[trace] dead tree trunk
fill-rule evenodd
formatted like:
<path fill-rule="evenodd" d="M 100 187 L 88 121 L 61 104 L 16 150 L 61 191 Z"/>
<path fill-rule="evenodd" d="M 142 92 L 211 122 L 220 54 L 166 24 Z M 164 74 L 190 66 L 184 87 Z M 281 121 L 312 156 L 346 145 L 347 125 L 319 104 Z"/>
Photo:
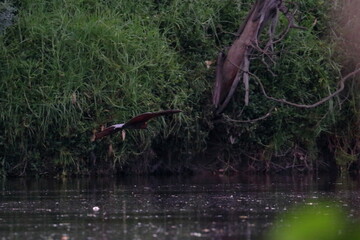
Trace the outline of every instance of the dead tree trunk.
<path fill-rule="evenodd" d="M 249 101 L 249 70 L 250 62 L 249 57 L 252 51 L 258 47 L 258 39 L 261 31 L 267 23 L 271 22 L 270 29 L 269 27 L 270 39 L 271 39 L 275 28 L 278 12 L 282 5 L 282 0 L 257 0 L 255 4 L 249 13 L 242 27 L 238 30 L 236 39 L 230 48 L 227 54 L 223 53 L 219 54 L 217 62 L 216 76 L 216 80 L 213 95 L 213 103 L 216 109 L 216 114 L 221 113 L 225 108 L 233 95 L 240 80 L 243 80 L 245 91 L 245 105 L 247 105 Z M 271 40 L 269 41 L 271 46 Z"/>
<path fill-rule="evenodd" d="M 217 61 L 216 78 L 213 94 L 213 103 L 216 109 L 214 114 L 219 114 L 223 112 L 233 95 L 240 80 L 244 82 L 245 96 L 245 105 L 249 104 L 249 76 L 253 77 L 258 82 L 265 97 L 271 100 L 301 108 L 312 108 L 324 103 L 341 92 L 344 88 L 344 82 L 349 79 L 360 73 L 360 68 L 358 68 L 341 79 L 339 82 L 340 87 L 333 93 L 313 104 L 299 104 L 290 102 L 284 99 L 277 99 L 267 95 L 265 90 L 259 78 L 249 72 L 250 62 L 249 57 L 253 50 L 259 51 L 269 57 L 273 52 L 273 44 L 281 41 L 288 32 L 291 27 L 296 28 L 305 29 L 295 25 L 293 16 L 288 10 L 281 0 L 257 0 L 254 4 L 242 26 L 238 31 L 237 37 L 229 49 L 227 54 L 221 52 L 218 57 Z M 278 37 L 275 41 L 275 30 L 279 12 L 282 12 L 286 17 L 288 21 L 288 25 Z M 259 46 L 258 41 L 261 30 L 269 23 L 268 34 L 268 40 L 263 50 Z"/>

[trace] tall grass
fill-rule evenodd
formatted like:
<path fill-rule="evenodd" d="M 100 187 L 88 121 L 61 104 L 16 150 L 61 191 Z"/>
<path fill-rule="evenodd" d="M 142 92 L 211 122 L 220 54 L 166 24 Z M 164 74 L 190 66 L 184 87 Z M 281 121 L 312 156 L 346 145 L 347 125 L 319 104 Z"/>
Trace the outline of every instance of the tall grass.
<path fill-rule="evenodd" d="M 215 28 L 213 18 L 218 18 L 217 8 L 227 4 L 212 0 L 208 6 L 205 2 L 181 1 L 120 1 L 93 1 L 57 0 L 53 1 L 25 0 L 18 5 L 18 14 L 16 23 L 1 36 L 0 55 L 0 92 L 1 104 L 0 119 L 1 133 L 0 144 L 5 172 L 12 174 L 19 174 L 33 170 L 38 172 L 53 171 L 86 171 L 92 167 L 89 155 L 97 157 L 97 162 L 102 161 L 109 162 L 107 168 L 116 169 L 135 156 L 150 152 L 152 140 L 163 146 L 165 139 L 173 139 L 172 147 L 181 143 L 177 148 L 195 152 L 204 147 L 206 133 L 199 130 L 199 113 L 192 109 L 202 109 L 198 104 L 204 96 L 205 91 L 207 96 L 212 83 L 205 81 L 203 61 L 212 56 L 216 49 L 203 28 Z M 116 138 L 98 143 L 90 143 L 91 132 L 103 125 L 124 121 L 139 113 L 171 108 L 184 109 L 184 114 L 165 120 L 154 121 L 147 132 L 129 132 L 125 143 Z M 106 161 L 108 147 L 112 143 L 117 154 L 111 160 Z M 191 56 L 196 56 L 196 61 L 187 62 Z M 210 53 L 205 49 L 213 49 Z"/>
<path fill-rule="evenodd" d="M 4 133 L 2 140 L 8 170 L 18 169 L 18 161 L 28 168 L 33 164 L 42 165 L 44 161 L 54 161 L 62 167 L 85 163 L 77 157 L 85 154 L 91 147 L 87 142 L 93 129 L 97 128 L 102 124 L 125 120 L 138 113 L 165 108 L 181 108 L 187 98 L 177 88 L 186 87 L 186 80 L 181 77 L 182 73 L 174 51 L 168 47 L 166 40 L 150 22 L 141 16 L 136 15 L 132 17 L 122 10 L 131 11 L 132 7 L 125 2 L 118 4 L 111 2 L 105 4 L 83 5 L 78 1 L 24 1 L 19 10 L 18 23 L 3 37 L 1 65 L 5 66 L 1 72 L 1 120 Z M 142 141 L 150 141 L 143 134 Z M 181 99 L 177 102 L 173 102 L 173 98 Z M 159 124 L 151 130 L 160 128 Z"/>

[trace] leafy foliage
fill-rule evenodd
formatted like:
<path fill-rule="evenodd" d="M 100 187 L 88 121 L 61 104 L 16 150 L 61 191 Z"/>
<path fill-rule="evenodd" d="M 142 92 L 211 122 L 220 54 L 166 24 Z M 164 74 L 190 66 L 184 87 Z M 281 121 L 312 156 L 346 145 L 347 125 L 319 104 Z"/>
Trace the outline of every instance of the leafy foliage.
<path fill-rule="evenodd" d="M 330 204 L 324 202 L 320 202 L 313 205 L 294 208 L 288 213 L 278 217 L 278 220 L 269 233 L 267 239 L 286 240 L 299 240 L 306 239 L 313 240 L 311 239 L 324 240 L 335 240 L 358 239 L 360 236 L 356 223 L 350 222 L 350 220 L 346 218 L 342 209 Z"/>

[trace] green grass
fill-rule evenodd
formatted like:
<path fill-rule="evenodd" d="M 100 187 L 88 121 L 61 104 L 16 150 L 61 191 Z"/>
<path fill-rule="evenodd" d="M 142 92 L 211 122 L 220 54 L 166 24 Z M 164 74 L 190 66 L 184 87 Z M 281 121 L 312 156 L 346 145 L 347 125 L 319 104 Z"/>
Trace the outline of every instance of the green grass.
<path fill-rule="evenodd" d="M 100 5 L 87 8 L 74 1 L 54 1 L 50 2 L 40 1 L 24 2 L 20 10 L 18 26 L 12 28 L 3 39 L 1 64 L 5 67 L 1 73 L 1 113 L 1 119 L 5 132 L 2 143 L 7 157 L 12 156 L 16 159 L 31 158 L 25 161 L 37 163 L 34 157 L 56 159 L 60 166 L 71 166 L 80 159 L 74 158 L 79 151 L 78 147 L 83 146 L 79 155 L 84 155 L 91 146 L 86 143 L 90 138 L 91 131 L 103 124 L 125 120 L 138 113 L 166 108 L 181 108 L 187 99 L 179 89 L 186 87 L 186 82 L 179 64 L 176 60 L 177 54 L 168 46 L 166 38 L 149 21 L 138 16 L 131 18 L 122 12 L 121 6 L 114 8 L 110 5 Z M 148 141 L 143 134 L 142 141 Z M 151 131 L 156 131 L 155 126 Z"/>
<path fill-rule="evenodd" d="M 221 5 L 215 1 L 208 8 L 203 1 L 200 7 L 190 1 L 184 4 L 180 1 L 170 1 L 157 4 L 153 1 L 67 1 L 58 0 L 54 1 L 21 1 L 17 22 L 1 36 L 0 78 L 1 112 L 1 128 L 3 133 L 0 140 L 0 144 L 5 163 L 3 167 L 6 172 L 18 174 L 24 169 L 38 171 L 42 169 L 57 171 L 86 171 L 90 164 L 88 158 L 90 152 L 95 151 L 99 161 L 106 157 L 107 148 L 111 141 L 116 147 L 116 159 L 109 161 L 108 168 L 116 169 L 133 157 L 149 151 L 152 140 L 160 138 L 159 144 L 163 144 L 167 138 L 174 138 L 174 142 L 184 141 L 187 148 L 191 147 L 198 151 L 205 143 L 196 141 L 204 136 L 197 127 L 199 119 L 191 117 L 199 113 L 193 112 L 204 93 L 209 91 L 210 83 L 204 81 L 205 77 L 196 70 L 194 75 L 194 65 L 186 62 L 190 56 L 189 52 L 200 51 L 195 54 L 200 62 L 195 65 L 204 72 L 203 57 L 209 53 L 190 45 L 201 45 L 203 41 L 207 41 L 214 54 L 216 50 L 203 30 L 203 25 L 213 24 L 211 19 L 215 17 L 214 4 Z M 170 119 L 153 121 L 150 127 L 150 131 L 129 133 L 125 144 L 117 138 L 93 145 L 89 141 L 92 131 L 104 125 L 123 121 L 139 113 L 172 108 L 184 109 L 184 114 Z M 177 44 L 182 41 L 189 42 L 183 36 L 191 37 L 197 43 Z M 186 19 L 187 7 L 193 10 Z M 201 15 L 196 21 L 190 17 Z M 190 35 L 197 34 L 195 38 Z"/>

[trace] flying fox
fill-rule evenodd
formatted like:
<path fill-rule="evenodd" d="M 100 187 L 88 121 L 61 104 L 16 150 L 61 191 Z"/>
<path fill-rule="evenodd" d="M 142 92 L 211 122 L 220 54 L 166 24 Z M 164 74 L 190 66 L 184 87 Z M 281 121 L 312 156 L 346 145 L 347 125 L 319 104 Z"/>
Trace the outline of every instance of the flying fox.
<path fill-rule="evenodd" d="M 99 132 L 95 133 L 95 138 L 94 136 L 93 141 L 97 140 L 109 135 L 125 129 L 146 129 L 147 127 L 147 122 L 151 119 L 155 117 L 172 114 L 179 113 L 182 111 L 180 110 L 163 110 L 165 111 L 151 112 L 147 112 L 134 117 L 125 123 L 115 124 L 108 127 Z"/>

